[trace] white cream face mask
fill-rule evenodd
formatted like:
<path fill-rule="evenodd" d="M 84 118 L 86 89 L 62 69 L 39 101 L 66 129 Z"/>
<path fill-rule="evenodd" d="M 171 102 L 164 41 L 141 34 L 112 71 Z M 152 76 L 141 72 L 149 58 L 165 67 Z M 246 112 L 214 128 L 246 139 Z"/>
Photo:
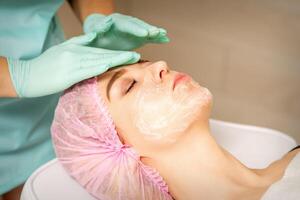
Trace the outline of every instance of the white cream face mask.
<path fill-rule="evenodd" d="M 201 112 L 201 108 L 209 103 L 212 97 L 212 96 L 208 89 L 202 87 L 188 76 L 186 75 L 182 81 L 178 82 L 173 90 L 164 84 L 158 84 L 151 80 L 145 80 L 143 87 L 143 89 L 138 92 L 135 104 L 136 106 L 136 117 L 133 122 L 140 132 L 150 139 L 158 139 L 167 138 L 170 142 L 175 141 L 173 137 L 176 133 L 180 133 L 187 129 L 192 122 L 198 117 Z"/>

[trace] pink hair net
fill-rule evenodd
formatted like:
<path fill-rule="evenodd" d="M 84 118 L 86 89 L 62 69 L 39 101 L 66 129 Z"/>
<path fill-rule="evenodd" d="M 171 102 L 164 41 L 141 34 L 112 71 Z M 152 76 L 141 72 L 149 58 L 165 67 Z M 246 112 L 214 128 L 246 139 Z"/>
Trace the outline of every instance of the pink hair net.
<path fill-rule="evenodd" d="M 97 78 L 93 78 L 77 84 L 66 91 L 61 97 L 57 106 L 53 123 L 51 129 L 54 146 L 57 157 L 67 172 L 92 195 L 98 199 L 105 200 L 124 200 L 128 199 L 135 200 L 171 200 L 172 198 L 168 192 L 168 187 L 157 171 L 150 167 L 145 165 L 140 161 L 140 157 L 132 147 L 122 144 L 118 137 L 114 123 L 108 111 L 107 107 L 99 94 L 97 86 Z"/>

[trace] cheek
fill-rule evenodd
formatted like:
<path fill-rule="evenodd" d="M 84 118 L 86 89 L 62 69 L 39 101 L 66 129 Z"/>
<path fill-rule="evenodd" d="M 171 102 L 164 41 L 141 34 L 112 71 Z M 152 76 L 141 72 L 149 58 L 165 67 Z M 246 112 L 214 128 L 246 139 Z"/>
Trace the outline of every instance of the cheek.
<path fill-rule="evenodd" d="M 201 87 L 193 81 L 183 84 L 177 86 L 174 91 L 152 86 L 144 90 L 139 92 L 136 98 L 134 111 L 136 116 L 133 119 L 134 125 L 142 135 L 149 139 L 167 139 L 174 140 L 173 136 L 177 133 L 181 133 L 185 130 L 197 119 L 202 116 L 210 116 L 203 112 L 209 112 L 209 110 L 203 108 L 209 107 L 212 97 L 209 91 L 205 88 Z"/>
<path fill-rule="evenodd" d="M 132 124 L 132 119 L 130 109 L 130 105 L 128 104 L 125 106 L 114 104 L 115 105 L 110 108 L 110 112 L 112 116 L 114 122 L 120 139 L 124 144 L 131 144 L 132 134 L 135 133 L 137 132 L 135 130 L 134 132 L 134 127 Z"/>
<path fill-rule="evenodd" d="M 133 123 L 132 116 L 136 114 L 133 112 L 126 112 L 129 111 L 124 109 L 119 112 L 118 116 L 113 116 L 119 138 L 123 144 L 127 144 L 133 147 L 136 152 L 141 156 L 148 156 L 152 153 L 153 153 L 157 152 L 160 148 L 159 144 L 155 141 L 154 144 L 151 140 L 147 140 L 140 132 Z M 131 106 L 127 105 L 126 107 L 127 109 Z"/>

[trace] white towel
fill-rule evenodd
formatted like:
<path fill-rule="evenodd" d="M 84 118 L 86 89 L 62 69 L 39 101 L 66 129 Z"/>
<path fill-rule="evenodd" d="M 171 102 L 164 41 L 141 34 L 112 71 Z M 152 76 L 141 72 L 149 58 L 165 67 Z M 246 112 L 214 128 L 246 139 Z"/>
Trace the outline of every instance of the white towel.
<path fill-rule="evenodd" d="M 263 196 L 261 200 L 300 200 L 300 151 L 293 159 L 289 164 L 286 170 L 285 171 L 283 178 L 271 185 L 267 191 Z"/>

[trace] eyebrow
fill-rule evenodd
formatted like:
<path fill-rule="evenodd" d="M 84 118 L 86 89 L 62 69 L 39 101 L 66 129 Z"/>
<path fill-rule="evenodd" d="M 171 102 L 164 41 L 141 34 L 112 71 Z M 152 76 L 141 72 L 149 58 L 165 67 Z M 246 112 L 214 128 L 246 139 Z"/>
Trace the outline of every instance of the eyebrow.
<path fill-rule="evenodd" d="M 122 69 L 116 72 L 114 72 L 109 81 L 107 85 L 106 94 L 107 97 L 110 102 L 110 92 L 111 88 L 115 81 L 123 75 L 126 71 L 125 69 Z"/>

